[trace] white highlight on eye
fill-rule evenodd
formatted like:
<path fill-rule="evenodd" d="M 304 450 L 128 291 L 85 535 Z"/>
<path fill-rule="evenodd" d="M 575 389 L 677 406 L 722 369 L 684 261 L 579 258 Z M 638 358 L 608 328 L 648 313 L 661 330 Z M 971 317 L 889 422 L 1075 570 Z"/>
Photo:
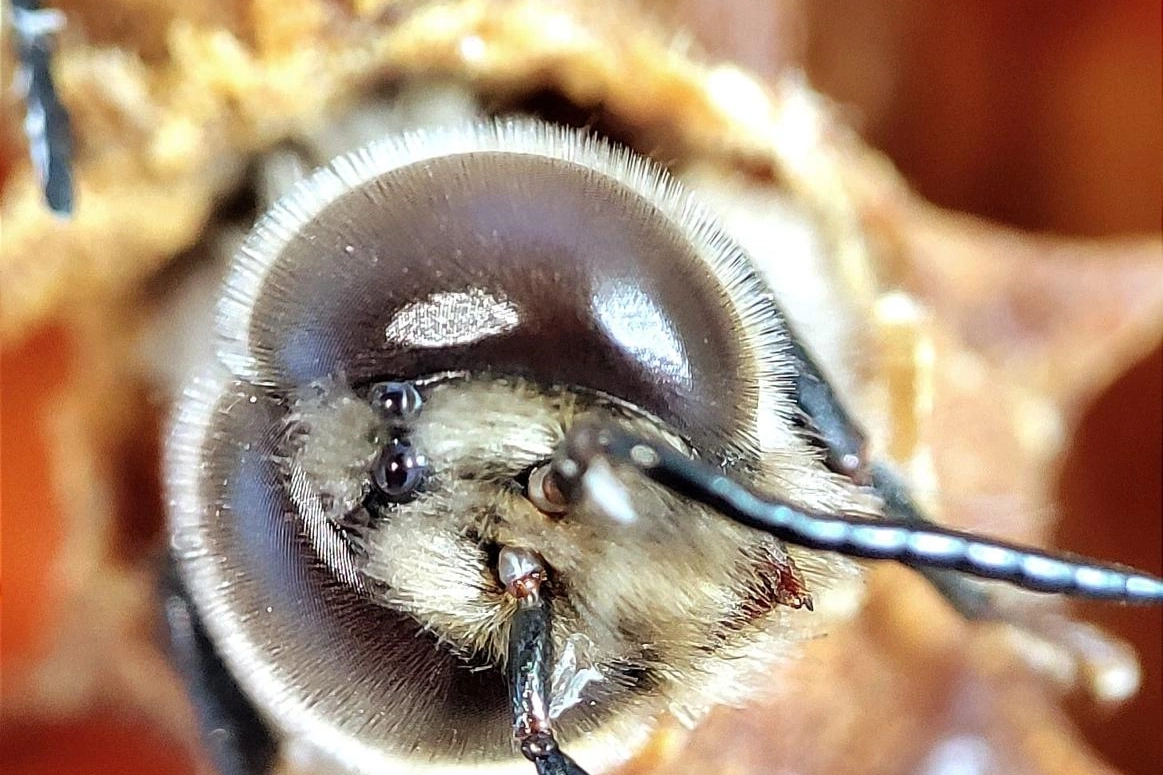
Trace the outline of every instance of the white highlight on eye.
<path fill-rule="evenodd" d="M 471 288 L 465 291 L 433 293 L 422 301 L 412 302 L 398 311 L 387 325 L 385 333 L 387 345 L 406 347 L 441 347 L 469 344 L 510 331 L 520 323 L 518 307 L 506 298 L 496 296 L 479 288 Z"/>
<path fill-rule="evenodd" d="M 636 285 L 620 284 L 610 289 L 601 289 L 593 295 L 591 300 L 597 321 L 619 346 L 625 349 L 641 362 L 648 365 L 653 373 L 667 376 L 678 381 L 684 388 L 693 389 L 691 372 L 680 339 L 654 301 Z"/>

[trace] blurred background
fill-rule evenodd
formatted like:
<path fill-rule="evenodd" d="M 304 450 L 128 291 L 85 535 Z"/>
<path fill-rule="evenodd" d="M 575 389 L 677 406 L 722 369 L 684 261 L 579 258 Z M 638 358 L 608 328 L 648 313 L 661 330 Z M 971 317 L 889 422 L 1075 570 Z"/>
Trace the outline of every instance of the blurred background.
<path fill-rule="evenodd" d="M 803 65 L 814 85 L 830 96 L 869 142 L 886 153 L 918 192 L 939 205 L 1029 230 L 1088 237 L 1159 234 L 1163 199 L 1163 28 L 1158 0 L 984 0 L 948 3 L 937 0 L 678 0 L 651 0 L 651 12 L 686 31 L 709 58 L 730 60 L 771 79 L 787 65 Z M 1060 486 L 1064 515 L 1057 538 L 1061 545 L 1093 556 L 1112 556 L 1160 574 L 1163 514 L 1163 357 L 1157 350 L 1105 393 L 1088 413 L 1063 469 Z M 4 351 L 0 411 L 0 501 L 3 505 L 1 670 L 36 658 L 59 611 L 36 591 L 54 566 L 63 505 L 52 500 L 42 485 L 49 477 L 42 435 L 44 417 L 51 412 L 51 384 L 62 381 L 71 357 L 58 331 L 46 329 Z M 87 717 L 51 724 L 6 724 L 0 732 L 5 774 L 14 775 L 154 773 L 185 775 L 193 766 L 175 746 L 145 726 L 96 711 Z M 1103 755 L 1127 773 L 1155 773 L 1163 756 L 1163 612 L 1088 605 L 1080 614 L 1133 641 L 1145 665 L 1144 691 L 1116 713 L 1097 714 L 1090 704 L 1079 701 L 1074 717 Z M 126 470 L 143 470 L 141 486 L 125 488 L 143 499 L 157 497 L 148 472 L 157 447 L 148 442 L 130 452 Z M 1097 513 L 1120 515 L 1117 523 L 1102 524 L 1087 517 Z"/>
<path fill-rule="evenodd" d="M 770 76 L 789 62 L 803 63 L 812 84 L 838 102 L 865 139 L 888 155 L 916 190 L 936 204 L 1028 230 L 1083 237 L 1113 237 L 1160 233 L 1163 208 L 1163 12 L 1157 0 L 1118 0 L 1096 3 L 1085 0 L 980 0 L 972 3 L 925 0 L 794 0 L 790 2 L 685 0 L 676 5 L 707 48 Z M 1117 557 L 1160 574 L 1163 554 L 1163 354 L 1158 349 L 1107 391 L 1087 413 L 1063 468 L 1060 484 L 1062 515 L 1057 538 L 1058 545 L 1093 556 Z M 1134 642 L 1144 666 L 1144 688 L 1134 700 L 1114 713 L 1097 713 L 1088 703 L 1075 702 L 1075 719 L 1110 762 L 1130 773 L 1155 773 L 1163 762 L 1163 611 L 1082 604 L 1079 614 Z M 1091 517 L 1103 513 L 1121 516 L 1118 524 L 1106 524 Z"/>

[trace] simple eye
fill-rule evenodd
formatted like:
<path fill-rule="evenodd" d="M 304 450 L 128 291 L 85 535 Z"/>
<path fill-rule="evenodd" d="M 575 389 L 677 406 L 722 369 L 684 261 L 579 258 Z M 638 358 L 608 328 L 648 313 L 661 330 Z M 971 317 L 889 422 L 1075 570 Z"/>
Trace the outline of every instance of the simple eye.
<path fill-rule="evenodd" d="M 417 415 L 422 404 L 422 398 L 416 388 L 412 384 L 405 382 L 388 381 L 374 384 L 369 390 L 368 399 L 372 406 L 388 421 L 402 421 L 413 418 Z"/>
<path fill-rule="evenodd" d="M 428 469 L 426 458 L 417 452 L 411 443 L 406 439 L 396 437 L 386 446 L 374 465 L 372 472 L 372 478 L 376 488 L 388 501 L 395 503 L 404 503 L 412 500 L 423 481 Z"/>

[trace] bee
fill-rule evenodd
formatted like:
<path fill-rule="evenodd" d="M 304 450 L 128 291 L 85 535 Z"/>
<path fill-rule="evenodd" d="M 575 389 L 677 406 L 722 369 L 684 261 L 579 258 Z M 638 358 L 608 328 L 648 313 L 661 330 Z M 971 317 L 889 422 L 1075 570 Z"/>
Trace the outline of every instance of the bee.
<path fill-rule="evenodd" d="M 178 661 L 193 689 L 217 765 L 227 775 L 263 773 L 280 744 L 324 772 L 575 774 L 605 772 L 639 747 L 663 713 L 694 723 L 715 705 L 742 702 L 756 691 L 764 671 L 802 640 L 841 621 L 860 592 L 857 559 L 897 561 L 923 572 L 967 617 L 993 616 L 989 590 L 966 577 L 1000 580 L 1030 590 L 1137 603 L 1163 603 L 1163 581 L 1134 571 L 949 530 L 929 522 L 890 463 L 870 458 L 861 430 L 781 311 L 764 273 L 694 197 L 648 159 L 583 132 L 529 119 L 512 119 L 389 137 L 344 155 L 301 181 L 255 225 L 229 268 L 217 307 L 215 356 L 186 387 L 177 407 L 165 461 L 174 574 L 167 613 Z"/>

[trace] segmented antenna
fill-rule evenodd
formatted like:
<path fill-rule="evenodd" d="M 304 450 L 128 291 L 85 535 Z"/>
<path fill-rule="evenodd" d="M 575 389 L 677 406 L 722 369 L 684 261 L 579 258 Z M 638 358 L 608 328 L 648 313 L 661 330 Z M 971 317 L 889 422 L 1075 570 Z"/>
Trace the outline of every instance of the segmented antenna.
<path fill-rule="evenodd" d="M 72 142 L 68 113 L 58 99 L 51 72 L 52 36 L 64 26 L 65 16 L 60 10 L 41 9 L 39 0 L 12 0 L 11 24 L 16 36 L 26 108 L 24 127 L 33 164 L 41 180 L 45 201 L 51 210 L 61 216 L 71 216 L 73 209 Z"/>
<path fill-rule="evenodd" d="M 715 510 L 736 521 L 796 545 L 835 552 L 858 558 L 896 561 L 918 569 L 943 568 L 978 577 L 1003 581 L 1028 590 L 1144 604 L 1163 604 L 1163 580 L 1138 572 L 1067 554 L 1049 553 L 929 524 L 838 515 L 816 514 L 755 494 L 714 467 L 691 459 L 667 445 L 615 425 L 580 424 L 570 430 L 553 466 L 566 492 L 576 492 L 587 467 L 598 458 L 632 467 L 659 484 Z"/>

